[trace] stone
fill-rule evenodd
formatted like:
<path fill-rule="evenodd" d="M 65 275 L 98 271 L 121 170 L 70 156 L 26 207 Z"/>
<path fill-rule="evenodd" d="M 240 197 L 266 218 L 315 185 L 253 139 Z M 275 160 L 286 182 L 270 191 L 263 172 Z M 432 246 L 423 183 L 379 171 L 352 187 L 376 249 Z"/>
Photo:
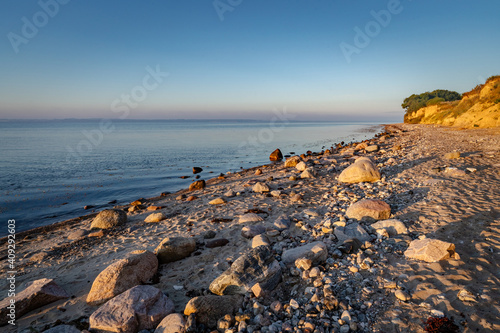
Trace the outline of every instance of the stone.
<path fill-rule="evenodd" d="M 231 267 L 214 280 L 210 285 L 209 290 L 216 295 L 239 294 L 243 294 L 249 291 L 257 283 L 261 283 L 264 289 L 273 290 L 281 279 L 281 268 L 278 262 L 274 257 L 269 247 L 265 246 L 259 246 L 245 253 L 235 260 Z"/>
<path fill-rule="evenodd" d="M 391 213 L 391 209 L 389 205 L 383 201 L 379 200 L 371 199 L 363 199 L 356 202 L 349 207 L 346 212 L 346 216 L 351 219 L 361 220 L 364 218 L 371 218 L 377 220 L 384 220 L 389 218 Z"/>
<path fill-rule="evenodd" d="M 241 235 L 246 238 L 250 239 L 256 236 L 257 235 L 262 234 L 266 232 L 266 228 L 264 226 L 260 225 L 249 225 L 251 226 L 246 226 L 242 228 Z"/>
<path fill-rule="evenodd" d="M 82 238 L 88 234 L 88 231 L 87 231 L 83 229 L 77 229 L 79 230 L 72 231 L 67 237 L 68 240 L 77 240 L 81 238 Z"/>
<path fill-rule="evenodd" d="M 16 293 L 15 298 L 15 320 L 21 317 L 25 314 L 33 310 L 56 301 L 67 298 L 70 296 L 51 279 L 44 278 L 27 283 L 25 289 Z M 10 310 L 8 307 L 12 298 L 6 298 L 0 302 L 0 326 L 7 324 L 10 319 Z M 7 280 L 10 284 L 9 276 L 7 274 Z"/>
<path fill-rule="evenodd" d="M 271 153 L 269 158 L 271 162 L 272 161 L 281 161 L 283 158 L 282 151 L 281 153 L 280 149 L 276 149 Z"/>
<path fill-rule="evenodd" d="M 158 267 L 158 259 L 152 252 L 146 251 L 134 251 L 126 258 L 118 261 L 110 265 L 99 274 L 94 281 L 86 300 L 89 305 L 96 306 L 101 304 L 135 286 L 145 283 L 152 278 L 157 271 Z"/>
<path fill-rule="evenodd" d="M 274 197 L 280 197 L 280 196 L 282 192 L 279 190 L 274 190 L 269 193 Z"/>
<path fill-rule="evenodd" d="M 258 215 L 254 213 L 249 213 L 239 216 L 238 222 L 240 223 L 255 222 L 259 222 L 264 221 L 264 219 Z"/>
<path fill-rule="evenodd" d="M 461 301 L 466 302 L 477 302 L 476 297 L 473 295 L 474 294 L 466 289 L 462 289 L 458 292 L 457 296 Z"/>
<path fill-rule="evenodd" d="M 229 242 L 229 240 L 222 238 L 220 239 L 215 239 L 207 242 L 205 246 L 206 248 L 210 248 L 221 247 L 227 245 Z"/>
<path fill-rule="evenodd" d="M 379 146 L 377 145 L 369 145 L 371 146 L 367 146 L 365 149 L 366 152 L 375 152 L 379 150 Z"/>
<path fill-rule="evenodd" d="M 193 170 L 193 174 L 197 174 L 202 172 L 204 170 L 200 167 L 193 167 L 192 172 Z"/>
<path fill-rule="evenodd" d="M 268 192 L 270 191 L 270 189 L 267 184 L 262 183 L 258 182 L 252 187 L 253 192 L 259 193 Z"/>
<path fill-rule="evenodd" d="M 166 218 L 165 214 L 160 212 L 161 213 L 154 213 L 147 216 L 145 220 L 146 223 L 154 223 L 159 222 L 166 219 Z"/>
<path fill-rule="evenodd" d="M 126 213 L 122 210 L 114 209 L 108 209 L 100 212 L 94 219 L 91 224 L 91 229 L 99 228 L 100 229 L 109 229 L 121 225 L 125 224 L 127 221 L 127 217 Z"/>
<path fill-rule="evenodd" d="M 314 169 L 313 168 L 309 168 L 305 170 L 299 176 L 303 179 L 307 179 L 316 178 L 316 173 Z"/>
<path fill-rule="evenodd" d="M 226 200 L 222 198 L 217 198 L 212 200 L 208 203 L 211 205 L 216 205 L 225 204 L 226 202 Z"/>
<path fill-rule="evenodd" d="M 334 231 L 335 235 L 340 242 L 343 242 L 349 239 L 355 238 L 362 242 L 368 241 L 372 240 L 371 239 L 370 235 L 364 230 L 362 226 L 357 223 L 352 223 L 342 227 L 336 227 Z"/>
<path fill-rule="evenodd" d="M 295 195 L 291 196 L 290 200 L 293 202 L 297 202 L 302 201 L 303 197 L 301 194 L 293 194 Z"/>
<path fill-rule="evenodd" d="M 262 174 L 262 170 L 260 168 L 255 171 L 255 175 L 261 175 Z"/>
<path fill-rule="evenodd" d="M 155 250 L 155 253 L 157 256 L 160 264 L 163 264 L 180 260 L 185 258 L 195 251 L 196 247 L 196 243 L 194 239 L 190 238 L 180 237 L 167 237 L 161 242 Z"/>
<path fill-rule="evenodd" d="M 465 176 L 466 174 L 466 172 L 455 167 L 446 167 L 444 171 L 446 174 L 451 176 L 458 177 Z"/>
<path fill-rule="evenodd" d="M 303 171 L 307 169 L 307 164 L 304 162 L 302 161 L 298 163 L 295 167 L 298 171 Z"/>
<path fill-rule="evenodd" d="M 451 153 L 446 153 L 444 156 L 445 159 L 456 159 L 460 158 L 461 155 L 460 152 L 449 152 Z"/>
<path fill-rule="evenodd" d="M 398 298 L 400 300 L 405 302 L 410 300 L 410 298 L 409 294 L 404 291 L 400 289 L 396 289 L 394 293 L 397 299 Z"/>
<path fill-rule="evenodd" d="M 400 221 L 396 219 L 391 219 L 387 220 L 379 221 L 370 225 L 374 230 L 385 229 L 389 235 L 389 236 L 393 237 L 398 235 L 401 234 L 408 234 L 408 231 L 405 225 Z"/>
<path fill-rule="evenodd" d="M 184 332 L 184 327 L 186 323 L 186 322 L 183 315 L 178 313 L 171 313 L 163 319 L 157 327 L 154 333 L 179 333 Z"/>
<path fill-rule="evenodd" d="M 266 235 L 262 234 L 258 235 L 256 235 L 256 236 L 252 238 L 252 248 L 255 248 L 261 246 L 269 246 L 270 244 L 269 240 Z"/>
<path fill-rule="evenodd" d="M 199 180 L 190 184 L 189 189 L 189 191 L 201 190 L 205 188 L 206 186 L 206 184 L 204 180 Z"/>
<path fill-rule="evenodd" d="M 298 156 L 294 156 L 287 158 L 285 162 L 285 168 L 295 167 L 301 160 L 302 159 Z"/>
<path fill-rule="evenodd" d="M 339 182 L 348 183 L 373 182 L 380 180 L 381 176 L 380 172 L 375 165 L 368 157 L 362 157 L 357 159 L 354 163 L 342 171 L 338 178 Z"/>
<path fill-rule="evenodd" d="M 294 261 L 296 267 L 303 270 L 309 270 L 312 266 L 312 260 L 305 258 L 299 258 Z"/>
<path fill-rule="evenodd" d="M 230 189 L 224 193 L 224 196 L 229 197 L 233 197 L 235 196 L 235 192 L 232 190 Z"/>
<path fill-rule="evenodd" d="M 184 315 L 188 316 L 194 314 L 197 322 L 207 326 L 210 328 L 215 328 L 218 320 L 228 314 L 233 314 L 238 310 L 242 303 L 243 299 L 241 295 L 218 296 L 214 295 L 208 295 L 206 296 L 201 296 L 193 298 L 186 304 L 184 311 Z"/>
<path fill-rule="evenodd" d="M 368 143 L 366 142 L 362 142 L 358 144 L 357 144 L 354 149 L 357 151 L 360 150 L 366 149 L 368 147 Z"/>
<path fill-rule="evenodd" d="M 311 243 L 287 250 L 283 252 L 282 256 L 282 260 L 285 264 L 289 265 L 294 264 L 295 260 L 302 258 L 310 259 L 314 265 L 321 264 L 325 262 L 328 256 L 328 251 L 325 243 L 320 241 L 316 241 Z"/>
<path fill-rule="evenodd" d="M 274 226 L 279 230 L 285 230 L 289 228 L 291 224 L 291 222 L 289 218 L 285 215 L 280 215 L 274 222 Z"/>
<path fill-rule="evenodd" d="M 404 253 L 406 257 L 410 258 L 424 261 L 429 262 L 437 262 L 441 260 L 444 260 L 455 257 L 455 245 L 451 243 L 445 242 L 437 239 L 425 238 L 423 239 L 413 240 L 410 244 L 408 248 Z"/>
<path fill-rule="evenodd" d="M 81 331 L 75 327 L 70 325 L 59 325 L 57 326 L 56 326 L 47 330 L 43 331 L 43 333 L 80 333 Z"/>
<path fill-rule="evenodd" d="M 157 206 L 150 206 L 146 208 L 148 209 L 146 210 L 150 211 L 154 211 L 159 210 L 165 207 Z"/>
<path fill-rule="evenodd" d="M 90 329 L 96 331 L 104 331 L 126 333 L 135 333 L 141 330 L 148 330 L 156 328 L 162 319 L 174 311 L 174 303 L 158 289 L 152 286 L 139 285 L 134 287 L 111 299 L 92 314 L 89 319 Z"/>
<path fill-rule="evenodd" d="M 189 201 L 193 201 L 199 198 L 196 196 L 191 195 L 187 197 L 186 200 L 186 201 L 191 202 Z"/>

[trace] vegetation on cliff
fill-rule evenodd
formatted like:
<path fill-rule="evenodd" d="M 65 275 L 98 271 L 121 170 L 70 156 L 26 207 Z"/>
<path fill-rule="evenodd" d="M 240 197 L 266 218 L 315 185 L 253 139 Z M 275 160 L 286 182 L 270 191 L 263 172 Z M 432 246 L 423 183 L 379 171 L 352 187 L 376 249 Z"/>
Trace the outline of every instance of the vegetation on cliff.
<path fill-rule="evenodd" d="M 470 128 L 475 127 L 493 127 L 500 126 L 500 76 L 492 76 L 486 80 L 485 84 L 478 85 L 472 90 L 461 95 L 456 92 L 445 90 L 436 90 L 432 92 L 428 92 L 418 95 L 414 94 L 404 100 L 402 107 L 407 111 L 403 120 L 407 123 L 415 123 L 438 124 Z"/>

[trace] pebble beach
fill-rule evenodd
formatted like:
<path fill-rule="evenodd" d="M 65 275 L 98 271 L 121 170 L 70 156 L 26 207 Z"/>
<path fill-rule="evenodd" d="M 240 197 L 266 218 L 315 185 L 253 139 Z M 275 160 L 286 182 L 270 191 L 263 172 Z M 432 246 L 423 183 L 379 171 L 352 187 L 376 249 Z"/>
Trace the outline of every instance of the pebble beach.
<path fill-rule="evenodd" d="M 405 332 L 499 332 L 500 325 L 500 129 L 464 129 L 433 125 L 392 124 L 372 139 L 318 152 L 291 157 L 262 166 L 226 174 L 161 197 L 137 200 L 104 213 L 98 212 L 60 223 L 15 234 L 16 307 L 15 326 L 9 323 L 7 291 L 2 294 L 0 323 L 4 332 L 142 332 Z M 2 240 L 3 261 L 7 262 L 7 240 Z M 5 279 L 0 282 L 0 290 L 8 291 L 10 282 Z M 2 276 L 12 269 L 2 265 Z"/>

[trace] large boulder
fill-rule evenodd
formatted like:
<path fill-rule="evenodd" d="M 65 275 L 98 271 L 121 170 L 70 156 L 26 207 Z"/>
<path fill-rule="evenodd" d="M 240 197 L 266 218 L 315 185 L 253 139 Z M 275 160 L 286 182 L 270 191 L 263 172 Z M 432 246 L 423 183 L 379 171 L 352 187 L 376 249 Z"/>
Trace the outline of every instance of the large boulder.
<path fill-rule="evenodd" d="M 91 224 L 91 229 L 107 229 L 112 228 L 116 226 L 125 224 L 127 221 L 127 217 L 126 213 L 122 210 L 114 209 L 108 209 L 100 212 L 94 219 Z"/>
<path fill-rule="evenodd" d="M 371 218 L 377 220 L 381 220 L 388 219 L 391 213 L 391 209 L 389 205 L 383 201 L 379 200 L 371 199 L 363 199 L 356 202 L 349 207 L 346 212 L 346 216 L 351 219 L 361 220 L 364 218 Z"/>
<path fill-rule="evenodd" d="M 272 161 L 281 161 L 283 158 L 282 151 L 281 153 L 280 149 L 277 149 L 271 153 L 269 158 L 271 162 Z"/>
<path fill-rule="evenodd" d="M 367 157 L 362 157 L 357 159 L 354 163 L 342 171 L 338 179 L 340 182 L 347 183 L 371 182 L 380 181 L 381 175 L 375 164 Z"/>
<path fill-rule="evenodd" d="M 288 265 L 294 264 L 295 260 L 302 258 L 310 259 L 315 265 L 325 262 L 328 256 L 328 251 L 326 245 L 322 241 L 314 242 L 284 251 L 281 257 L 283 262 Z"/>
<path fill-rule="evenodd" d="M 186 323 L 186 322 L 183 315 L 178 313 L 172 313 L 165 317 L 160 323 L 157 327 L 154 333 L 179 333 L 184 332 L 184 327 Z"/>
<path fill-rule="evenodd" d="M 167 237 L 161 242 L 155 250 L 155 253 L 157 256 L 160 264 L 163 264 L 180 260 L 185 258 L 195 251 L 196 247 L 196 243 L 193 238 L 177 237 Z"/>
<path fill-rule="evenodd" d="M 215 328 L 218 320 L 227 314 L 234 314 L 240 307 L 244 298 L 240 295 L 222 296 L 209 295 L 205 296 L 201 296 L 191 299 L 187 304 L 184 311 L 184 315 L 188 316 L 195 313 L 196 321 L 211 328 Z"/>
<path fill-rule="evenodd" d="M 86 300 L 89 305 L 99 305 L 135 286 L 145 283 L 154 276 L 158 268 L 158 258 L 151 252 L 142 250 L 132 252 L 128 258 L 122 259 L 110 265 L 99 274 L 94 281 Z"/>
<path fill-rule="evenodd" d="M 36 280 L 28 283 L 25 289 L 16 294 L 14 306 L 13 307 L 11 301 L 14 298 L 6 298 L 0 302 L 0 326 L 7 324 L 10 320 L 14 320 L 33 310 L 61 299 L 69 298 L 69 295 L 51 279 L 43 278 L 45 279 Z M 7 274 L 7 280 L 10 284 L 11 288 L 15 288 L 15 277 L 9 281 L 9 274 Z"/>
<path fill-rule="evenodd" d="M 190 184 L 189 189 L 189 191 L 201 190 L 205 188 L 206 186 L 206 184 L 204 180 L 199 180 Z"/>
<path fill-rule="evenodd" d="M 285 166 L 286 168 L 295 167 L 301 160 L 300 156 L 296 156 L 298 155 L 287 158 L 285 162 Z"/>
<path fill-rule="evenodd" d="M 295 167 L 298 171 L 305 171 L 308 167 L 306 163 L 302 161 L 298 163 Z"/>
<path fill-rule="evenodd" d="M 174 303 L 158 289 L 152 286 L 141 285 L 132 288 L 117 296 L 110 300 L 93 313 L 89 318 L 91 330 L 98 331 L 128 333 L 135 333 L 141 330 L 148 330 L 156 328 L 162 319 L 174 311 Z"/>
<path fill-rule="evenodd" d="M 455 258 L 457 255 L 455 251 L 455 245 L 451 243 L 446 242 L 436 239 L 427 238 L 423 239 L 413 240 L 410 244 L 404 255 L 409 258 L 420 260 L 428 262 L 436 262 L 441 260 L 445 260 L 451 258 Z"/>
<path fill-rule="evenodd" d="M 270 290 L 274 289 L 281 279 L 281 268 L 268 246 L 260 246 L 252 249 L 235 260 L 231 267 L 223 273 L 210 284 L 209 290 L 217 295 L 239 294 L 243 294 L 249 291 L 255 284 L 260 283 L 263 289 Z"/>
<path fill-rule="evenodd" d="M 408 231 L 405 225 L 400 221 L 396 219 L 390 219 L 388 220 L 378 221 L 378 222 L 371 224 L 371 227 L 376 230 L 385 229 L 390 236 L 396 236 L 400 234 L 408 234 Z"/>

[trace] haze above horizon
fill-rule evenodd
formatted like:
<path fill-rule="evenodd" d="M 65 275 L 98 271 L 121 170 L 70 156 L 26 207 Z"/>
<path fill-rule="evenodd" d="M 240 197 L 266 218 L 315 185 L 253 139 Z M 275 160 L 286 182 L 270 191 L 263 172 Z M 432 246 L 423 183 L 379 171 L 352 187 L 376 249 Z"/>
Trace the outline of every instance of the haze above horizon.
<path fill-rule="evenodd" d="M 400 106 L 404 98 L 414 93 L 443 89 L 466 92 L 492 75 L 499 74 L 500 44 L 498 40 L 500 3 L 491 1 L 472 2 L 440 1 L 320 1 L 311 3 L 278 1 L 270 3 L 261 0 L 169 1 L 158 2 L 41 0 L 37 2 L 6 0 L 0 14 L 3 37 L 0 46 L 0 64 L 2 76 L 0 83 L 0 119 L 116 118 L 121 119 L 267 119 L 284 110 L 300 120 L 402 120 L 403 112 Z"/>

